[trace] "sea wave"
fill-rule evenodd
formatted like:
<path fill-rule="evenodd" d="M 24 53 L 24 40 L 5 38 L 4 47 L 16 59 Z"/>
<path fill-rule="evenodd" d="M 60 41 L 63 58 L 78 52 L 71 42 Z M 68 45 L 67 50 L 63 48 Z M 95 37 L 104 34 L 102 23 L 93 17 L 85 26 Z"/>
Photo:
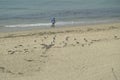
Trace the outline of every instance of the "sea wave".
<path fill-rule="evenodd" d="M 37 27 L 41 26 L 39 27 L 47 26 L 51 26 L 53 24 L 49 23 L 36 23 L 34 24 L 20 24 L 10 25 L 6 25 L 3 27 L 22 27 L 20 28 L 25 27 Z M 84 22 L 79 22 L 71 21 L 69 22 L 58 22 L 54 25 L 58 26 L 71 25 L 82 23 Z"/>
<path fill-rule="evenodd" d="M 5 27 L 28 27 L 41 26 L 48 26 L 52 24 L 50 23 L 38 23 L 34 24 L 22 24 L 10 25 L 5 25 Z"/>
<path fill-rule="evenodd" d="M 102 23 L 115 22 L 116 22 L 120 21 L 119 19 L 112 19 L 102 20 L 104 19 L 100 20 L 98 20 L 94 19 L 96 20 L 91 20 L 77 21 L 71 21 L 61 22 L 63 21 L 59 22 L 56 22 L 55 26 L 57 27 L 62 26 L 66 26 L 79 25 L 93 24 Z M 26 27 L 49 27 L 53 24 L 51 23 L 35 23 L 33 24 L 20 24 L 8 25 L 4 25 L 4 27 L 8 27 L 11 28 L 14 27 L 12 28 L 17 27 L 23 28 Z"/>

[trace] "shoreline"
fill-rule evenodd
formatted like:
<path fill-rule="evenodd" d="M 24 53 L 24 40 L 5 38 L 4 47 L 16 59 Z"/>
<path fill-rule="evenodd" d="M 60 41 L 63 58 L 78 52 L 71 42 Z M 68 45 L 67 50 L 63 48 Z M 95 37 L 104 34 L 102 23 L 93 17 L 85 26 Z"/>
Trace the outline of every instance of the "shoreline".
<path fill-rule="evenodd" d="M 40 29 L 42 30 L 47 29 L 51 29 L 52 28 L 50 24 L 52 23 L 41 23 L 43 24 L 40 26 L 36 26 L 41 24 L 39 23 L 37 24 L 25 24 L 13 25 L 13 28 L 12 25 L 8 25 L 11 27 L 0 27 L 0 33 L 9 32 L 15 32 L 19 31 L 17 32 L 24 31 L 37 30 L 37 29 L 41 30 Z M 120 21 L 118 20 L 106 21 L 102 20 L 104 21 L 92 22 L 86 22 L 82 23 L 78 22 L 73 22 L 71 21 L 68 25 L 66 22 L 66 24 L 63 22 L 62 22 L 58 23 L 60 22 L 56 23 L 56 26 L 55 24 L 56 27 L 54 28 L 58 28 L 71 27 L 76 27 L 80 26 L 78 27 L 93 25 L 109 24 L 114 23 L 112 24 L 116 23 L 120 23 Z M 46 24 L 46 26 L 44 25 Z"/>
<path fill-rule="evenodd" d="M 27 37 L 27 33 L 29 35 L 33 33 L 35 35 L 36 34 L 40 34 L 40 32 L 42 36 L 43 35 L 49 34 L 50 31 L 51 34 L 56 32 L 57 34 L 57 32 L 60 33 L 65 32 L 63 31 L 67 31 L 70 32 L 68 31 L 72 32 L 73 28 L 75 31 L 77 29 L 82 30 L 83 29 L 84 30 L 90 28 L 104 28 L 105 26 L 106 29 L 113 26 L 113 27 L 116 26 L 120 25 L 120 22 L 116 22 L 112 23 L 104 23 L 94 24 L 80 25 L 81 26 L 77 25 L 75 26 L 71 26 L 67 27 L 69 26 L 64 27 L 60 27 L 50 28 L 41 28 L 26 30 L 15 31 L 11 32 L 12 31 L 8 32 L 10 31 L 6 32 L 0 32 L 0 37 L 3 35 L 7 35 L 5 36 L 11 35 L 11 38 L 13 34 L 13 36 L 17 35 L 21 35 L 25 36 L 26 35 Z"/>

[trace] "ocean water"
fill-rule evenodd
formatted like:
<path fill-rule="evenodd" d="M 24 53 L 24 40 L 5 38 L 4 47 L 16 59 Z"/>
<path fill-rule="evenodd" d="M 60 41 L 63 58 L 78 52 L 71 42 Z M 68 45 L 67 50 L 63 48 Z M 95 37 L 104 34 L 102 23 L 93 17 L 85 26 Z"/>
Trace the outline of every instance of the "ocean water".
<path fill-rule="evenodd" d="M 54 17 L 56 18 L 56 27 L 71 25 L 91 24 L 94 23 L 111 22 L 120 21 L 120 0 L 0 0 L 0 31 L 1 31 L 5 29 L 15 28 L 19 29 L 28 28 L 34 28 L 38 27 L 43 28 L 50 27 L 51 24 L 50 21 L 51 18 Z"/>

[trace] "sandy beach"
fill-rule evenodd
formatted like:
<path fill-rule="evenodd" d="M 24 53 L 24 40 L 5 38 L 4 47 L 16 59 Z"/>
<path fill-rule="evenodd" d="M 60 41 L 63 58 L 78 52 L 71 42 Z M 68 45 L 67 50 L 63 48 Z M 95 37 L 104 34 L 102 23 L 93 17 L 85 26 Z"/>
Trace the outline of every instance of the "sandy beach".
<path fill-rule="evenodd" d="M 0 33 L 0 80 L 120 80 L 120 23 L 110 23 L 108 24 L 99 24 L 74 27 L 56 28 L 38 30 L 24 31 L 16 32 Z"/>

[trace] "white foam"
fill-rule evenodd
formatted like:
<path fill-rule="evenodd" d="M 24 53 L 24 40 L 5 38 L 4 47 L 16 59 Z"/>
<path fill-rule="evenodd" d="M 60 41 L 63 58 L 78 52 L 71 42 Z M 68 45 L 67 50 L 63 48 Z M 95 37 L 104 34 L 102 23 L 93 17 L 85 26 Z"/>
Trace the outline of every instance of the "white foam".
<path fill-rule="evenodd" d="M 10 25 L 5 25 L 5 27 L 14 27 L 12 28 L 17 27 L 22 27 L 20 28 L 25 27 L 40 27 L 38 26 L 42 27 L 47 26 L 51 26 L 51 23 L 37 23 L 35 24 L 22 24 Z M 82 21 L 78 21 L 78 22 L 73 21 L 70 21 L 66 22 L 58 22 L 54 25 L 59 26 L 69 25 L 80 24 L 84 24 L 86 22 Z"/>
<path fill-rule="evenodd" d="M 7 25 L 4 27 L 29 27 L 42 26 L 50 26 L 52 24 L 50 23 L 38 23 L 34 24 L 23 24 L 11 25 Z"/>
<path fill-rule="evenodd" d="M 35 24 L 22 24 L 10 25 L 5 25 L 5 27 L 31 27 L 44 26 L 51 26 L 51 23 L 37 23 Z M 70 22 L 57 22 L 56 25 L 62 25 L 75 24 L 77 22 L 72 22 L 74 21 Z"/>

